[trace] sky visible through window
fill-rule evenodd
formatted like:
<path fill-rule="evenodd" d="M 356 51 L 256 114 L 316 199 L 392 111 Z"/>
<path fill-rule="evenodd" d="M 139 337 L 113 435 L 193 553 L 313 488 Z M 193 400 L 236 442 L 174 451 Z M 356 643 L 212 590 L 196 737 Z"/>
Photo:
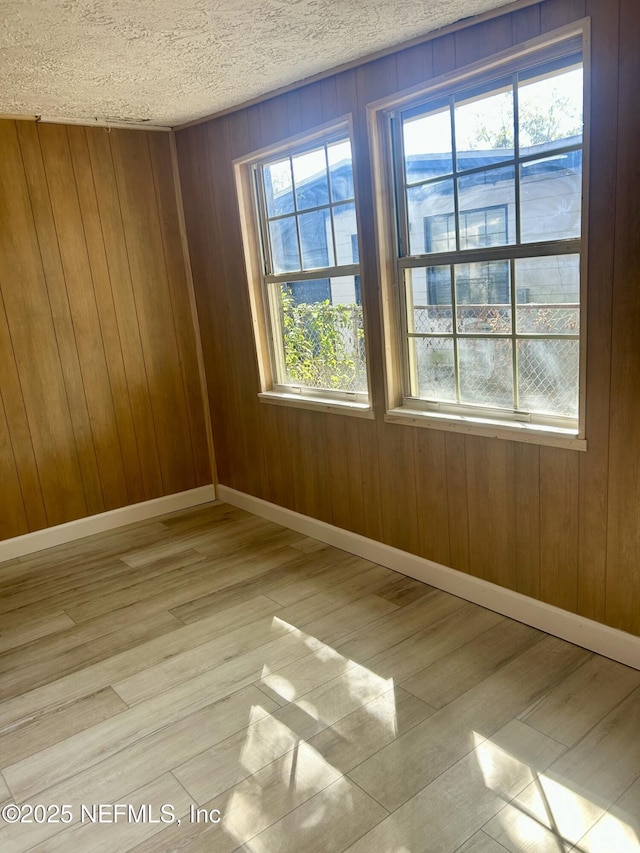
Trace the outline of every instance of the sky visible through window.
<path fill-rule="evenodd" d="M 521 123 L 521 148 L 535 143 L 522 128 L 522 118 L 527 115 L 551 116 L 554 122 L 553 139 L 561 139 L 571 135 L 582 125 L 582 67 L 537 78 L 520 81 L 518 94 Z M 512 101 L 511 86 L 487 92 L 487 96 L 467 104 L 462 100 L 456 103 L 456 128 L 457 146 L 459 150 L 471 150 L 493 147 L 482 139 L 482 129 L 496 132 L 505 124 L 512 123 Z M 451 152 L 451 125 L 448 105 L 429 115 L 429 133 L 426 141 L 424 129 L 424 114 L 404 122 L 404 154 L 409 157 L 427 153 L 440 154 Z"/>

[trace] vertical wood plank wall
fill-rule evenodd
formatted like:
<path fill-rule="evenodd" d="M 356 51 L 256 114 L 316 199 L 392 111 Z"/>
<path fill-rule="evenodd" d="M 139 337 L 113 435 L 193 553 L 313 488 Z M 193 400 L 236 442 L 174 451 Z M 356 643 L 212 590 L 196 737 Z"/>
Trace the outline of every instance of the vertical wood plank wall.
<path fill-rule="evenodd" d="M 636 0 L 547 0 L 351 69 L 201 125 L 178 131 L 177 140 L 189 240 L 207 369 L 220 481 L 229 486 L 404 549 L 629 632 L 640 634 L 640 307 L 640 172 L 638 110 L 640 15 Z M 367 103 L 589 15 L 592 23 L 590 218 L 584 227 L 588 251 L 587 453 L 384 423 L 380 308 L 366 114 Z M 362 210 L 363 286 L 376 418 L 365 420 L 258 403 L 259 388 L 231 160 L 347 113 L 353 114 L 358 192 Z"/>
<path fill-rule="evenodd" d="M 0 121 L 0 540 L 211 482 L 194 330 L 189 305 L 168 134 L 4 121 Z"/>

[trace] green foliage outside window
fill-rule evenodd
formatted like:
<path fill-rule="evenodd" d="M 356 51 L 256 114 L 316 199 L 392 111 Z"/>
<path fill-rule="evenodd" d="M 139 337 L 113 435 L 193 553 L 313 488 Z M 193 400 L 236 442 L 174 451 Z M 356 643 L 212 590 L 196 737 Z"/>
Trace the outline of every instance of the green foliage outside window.
<path fill-rule="evenodd" d="M 351 391 L 366 391 L 366 379 L 362 306 L 357 304 L 333 304 L 328 300 L 312 303 L 296 303 L 287 285 L 281 285 L 282 322 L 285 369 L 288 382 L 306 387 Z"/>

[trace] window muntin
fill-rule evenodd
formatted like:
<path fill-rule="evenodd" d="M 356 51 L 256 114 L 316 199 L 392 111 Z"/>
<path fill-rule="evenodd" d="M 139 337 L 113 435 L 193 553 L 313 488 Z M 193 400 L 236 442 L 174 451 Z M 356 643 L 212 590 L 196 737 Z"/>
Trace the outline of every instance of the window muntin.
<path fill-rule="evenodd" d="M 341 134 L 258 163 L 253 166 L 262 247 L 263 277 L 274 391 L 300 394 L 343 402 L 367 403 L 368 391 L 363 316 L 360 289 L 358 237 L 351 143 L 348 135 Z"/>
<path fill-rule="evenodd" d="M 394 152 L 402 336 L 405 367 L 405 406 L 504 420 L 516 419 L 578 431 L 580 285 L 579 270 L 582 193 L 582 56 L 575 54 L 534 66 L 390 115 Z"/>

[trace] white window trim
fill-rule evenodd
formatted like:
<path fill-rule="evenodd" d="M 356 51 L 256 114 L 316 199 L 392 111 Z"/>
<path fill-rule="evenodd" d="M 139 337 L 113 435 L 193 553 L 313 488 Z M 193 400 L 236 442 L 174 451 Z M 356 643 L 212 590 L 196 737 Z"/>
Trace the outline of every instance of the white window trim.
<path fill-rule="evenodd" d="M 394 423 L 580 450 L 587 450 L 585 431 L 587 338 L 587 257 L 588 197 L 590 105 L 590 19 L 586 18 L 482 60 L 367 105 L 367 115 L 373 176 L 377 243 L 382 289 L 381 297 L 385 363 L 385 421 Z M 495 418 L 489 416 L 475 417 L 472 408 L 459 412 L 443 411 L 443 407 L 405 398 L 405 373 L 400 313 L 395 197 L 389 112 L 406 108 L 462 86 L 487 82 L 529 62 L 533 64 L 561 55 L 567 42 L 580 39 L 583 59 L 583 99 L 584 105 L 582 234 L 580 256 L 580 349 L 578 429 L 505 419 L 498 411 Z"/>
<path fill-rule="evenodd" d="M 366 298 L 361 290 L 365 330 L 364 342 L 368 393 L 317 389 L 277 383 L 274 367 L 277 357 L 274 346 L 267 300 L 264 263 L 261 244 L 262 232 L 253 172 L 256 164 L 341 135 L 349 137 L 351 143 L 352 163 L 354 178 L 356 218 L 358 225 L 359 264 L 343 267 L 339 266 L 285 274 L 271 278 L 305 280 L 325 277 L 328 269 L 332 275 L 359 273 L 362 282 L 362 268 L 361 215 L 357 189 L 357 168 L 352 116 L 346 115 L 336 120 L 318 126 L 311 131 L 288 137 L 275 144 L 251 152 L 233 161 L 240 214 L 243 243 L 260 386 L 258 396 L 261 403 L 275 404 L 368 418 L 374 417 L 371 399 L 371 362 L 366 314 Z"/>

